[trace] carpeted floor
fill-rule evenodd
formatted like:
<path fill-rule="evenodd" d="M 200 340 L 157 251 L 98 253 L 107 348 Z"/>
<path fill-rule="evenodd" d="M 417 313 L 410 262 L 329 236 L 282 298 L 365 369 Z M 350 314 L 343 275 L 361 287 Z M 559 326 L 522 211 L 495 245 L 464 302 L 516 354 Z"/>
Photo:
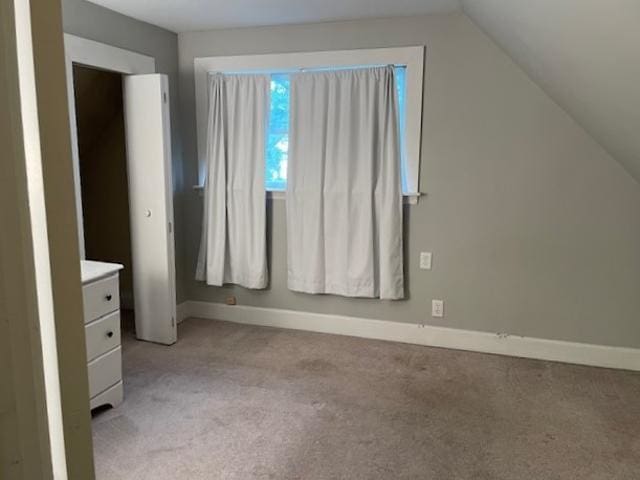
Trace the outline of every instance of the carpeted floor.
<path fill-rule="evenodd" d="M 168 347 L 135 341 L 129 333 L 124 340 L 125 401 L 119 408 L 96 413 L 93 420 L 95 459 L 98 480 L 162 479 L 433 479 L 619 480 L 640 478 L 640 374 L 312 333 L 249 326 L 191 318 L 180 325 L 178 344 Z"/>

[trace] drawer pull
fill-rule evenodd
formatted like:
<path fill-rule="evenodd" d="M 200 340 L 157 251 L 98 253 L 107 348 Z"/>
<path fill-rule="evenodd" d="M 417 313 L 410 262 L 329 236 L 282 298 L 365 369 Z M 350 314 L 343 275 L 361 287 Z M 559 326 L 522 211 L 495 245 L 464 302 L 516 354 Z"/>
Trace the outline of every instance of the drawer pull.
<path fill-rule="evenodd" d="M 111 301 L 112 300 L 112 296 L 111 294 L 107 294 L 105 297 L 105 298 L 107 301 Z"/>
<path fill-rule="evenodd" d="M 108 331 L 107 333 L 107 337 L 110 338 L 112 338 L 114 334 L 113 331 Z"/>

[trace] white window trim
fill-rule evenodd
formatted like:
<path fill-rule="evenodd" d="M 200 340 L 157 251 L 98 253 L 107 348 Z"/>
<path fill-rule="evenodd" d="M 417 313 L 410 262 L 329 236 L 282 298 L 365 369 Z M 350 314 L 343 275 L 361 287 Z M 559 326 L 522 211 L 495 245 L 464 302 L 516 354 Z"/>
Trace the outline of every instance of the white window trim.
<path fill-rule="evenodd" d="M 406 65 L 406 109 L 405 148 L 407 167 L 407 182 L 408 192 L 404 195 L 411 198 L 408 203 L 416 203 L 419 194 L 419 182 L 423 84 L 424 46 L 328 51 L 232 56 L 196 57 L 194 61 L 199 179 L 202 185 L 204 177 L 205 165 L 207 110 L 207 74 L 215 72 L 268 72 L 297 71 L 303 69 L 356 66 L 365 65 Z M 284 198 L 279 192 L 270 192 L 272 198 Z"/>
<path fill-rule="evenodd" d="M 278 190 L 267 190 L 267 199 L 274 200 L 286 200 L 286 191 Z M 403 203 L 408 204 L 414 205 L 418 203 L 418 199 L 420 196 L 427 195 L 424 193 L 416 193 L 412 194 L 403 194 L 404 199 Z M 200 196 L 204 195 L 204 185 L 194 185 L 193 188 Z"/>

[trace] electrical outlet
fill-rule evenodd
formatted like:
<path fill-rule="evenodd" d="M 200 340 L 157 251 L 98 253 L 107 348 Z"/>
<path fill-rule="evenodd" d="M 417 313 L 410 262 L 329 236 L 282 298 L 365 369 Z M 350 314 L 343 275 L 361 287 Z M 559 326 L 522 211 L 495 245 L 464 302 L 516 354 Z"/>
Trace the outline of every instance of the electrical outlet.
<path fill-rule="evenodd" d="M 420 255 L 420 269 L 430 270 L 432 265 L 432 256 L 431 252 L 421 252 Z"/>
<path fill-rule="evenodd" d="M 444 301 L 442 300 L 432 300 L 432 317 L 442 318 L 444 315 Z"/>
<path fill-rule="evenodd" d="M 235 305 L 237 304 L 237 300 L 235 296 L 228 296 L 226 299 L 226 304 L 229 305 Z"/>

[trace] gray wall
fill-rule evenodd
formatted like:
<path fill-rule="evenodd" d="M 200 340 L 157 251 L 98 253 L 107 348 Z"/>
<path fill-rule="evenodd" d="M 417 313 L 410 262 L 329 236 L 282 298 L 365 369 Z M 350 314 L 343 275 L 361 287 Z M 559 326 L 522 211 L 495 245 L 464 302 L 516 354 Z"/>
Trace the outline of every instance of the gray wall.
<path fill-rule="evenodd" d="M 172 143 L 174 190 L 174 203 L 176 254 L 177 298 L 179 303 L 186 300 L 185 275 L 184 237 L 185 227 L 183 211 L 183 181 L 182 148 L 180 140 L 178 89 L 178 47 L 176 34 L 155 26 L 125 16 L 83 0 L 62 0 L 64 32 L 154 57 L 156 61 L 157 72 L 168 74 L 169 78 L 171 103 Z"/>
<path fill-rule="evenodd" d="M 397 302 L 300 294 L 286 290 L 285 210 L 283 201 L 274 200 L 269 210 L 271 265 L 271 287 L 264 291 L 251 291 L 236 287 L 212 288 L 192 281 L 200 233 L 201 198 L 192 193 L 185 196 L 188 299 L 221 302 L 228 294 L 235 294 L 240 304 L 357 316 L 591 343 L 640 347 L 640 189 L 637 183 L 463 14 L 198 32 L 179 35 L 180 87 L 185 154 L 185 186 L 197 183 L 193 66 L 194 57 L 203 56 L 395 46 L 423 44 L 427 45 L 422 148 L 421 190 L 428 194 L 418 205 L 406 207 L 406 248 L 408 299 Z M 435 298 L 445 299 L 445 319 L 430 318 L 430 300 Z M 433 251 L 433 271 L 418 270 L 419 251 Z"/>

